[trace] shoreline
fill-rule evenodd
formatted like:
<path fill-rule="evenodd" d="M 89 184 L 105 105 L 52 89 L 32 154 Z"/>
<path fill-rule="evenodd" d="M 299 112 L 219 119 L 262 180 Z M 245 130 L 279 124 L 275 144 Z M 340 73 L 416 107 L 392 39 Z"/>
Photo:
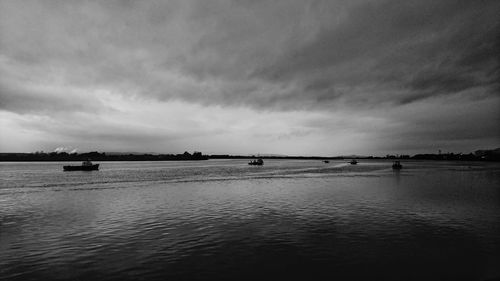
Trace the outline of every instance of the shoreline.
<path fill-rule="evenodd" d="M 347 161 L 352 159 L 361 160 L 371 160 L 402 161 L 427 161 L 444 162 L 448 161 L 465 162 L 500 162 L 500 159 L 444 159 L 422 158 L 390 158 L 374 157 L 362 158 L 348 157 L 344 158 L 332 157 L 261 157 L 236 156 L 232 157 L 209 157 L 202 159 L 144 159 L 130 158 L 110 159 L 92 158 L 93 163 L 94 162 L 162 162 L 183 161 L 181 162 L 190 161 L 223 160 L 232 160 L 234 159 L 249 160 L 261 158 L 265 160 L 316 160 L 320 161 L 327 160 L 334 160 Z M 0 158 L 0 162 L 79 162 L 84 161 L 88 158 L 68 159 L 6 159 Z"/>

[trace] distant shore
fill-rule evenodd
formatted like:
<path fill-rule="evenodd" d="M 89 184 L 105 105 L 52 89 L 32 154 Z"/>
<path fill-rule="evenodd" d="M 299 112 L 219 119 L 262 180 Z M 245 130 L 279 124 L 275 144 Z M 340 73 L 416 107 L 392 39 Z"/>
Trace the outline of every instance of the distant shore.
<path fill-rule="evenodd" d="M 255 158 L 274 159 L 307 160 L 334 160 L 357 159 L 382 159 L 413 160 L 462 161 L 500 161 L 500 148 L 490 150 L 478 150 L 473 153 L 464 154 L 460 153 L 419 154 L 413 155 L 387 155 L 383 157 L 375 156 L 359 156 L 355 155 L 343 156 L 287 156 L 265 155 L 228 155 L 224 154 L 210 155 L 205 155 L 200 152 L 177 154 L 109 154 L 96 152 L 80 153 L 73 153 L 71 154 L 64 152 L 59 153 L 55 152 L 46 153 L 42 152 L 28 153 L 0 153 L 0 162 L 46 162 L 83 161 L 90 159 L 93 161 L 193 161 L 215 159 L 251 159 Z"/>
<path fill-rule="evenodd" d="M 0 153 L 0 162 L 49 162 L 82 161 L 89 159 L 93 161 L 183 161 L 204 160 L 208 160 L 208 156 L 203 155 L 199 152 L 195 152 L 192 154 L 186 152 L 182 154 L 118 154 L 107 155 L 106 153 L 93 152 L 76 154 L 78 153 L 69 154 L 64 152 L 62 153 L 50 152 L 52 153 Z"/>

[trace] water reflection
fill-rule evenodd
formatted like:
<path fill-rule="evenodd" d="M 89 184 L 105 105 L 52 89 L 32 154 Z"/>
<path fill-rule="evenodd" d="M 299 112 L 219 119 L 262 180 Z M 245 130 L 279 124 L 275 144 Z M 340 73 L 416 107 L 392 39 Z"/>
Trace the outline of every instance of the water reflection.
<path fill-rule="evenodd" d="M 401 183 L 401 170 L 397 169 L 395 169 L 394 171 L 393 169 L 394 176 L 396 180 L 396 184 L 399 186 Z"/>

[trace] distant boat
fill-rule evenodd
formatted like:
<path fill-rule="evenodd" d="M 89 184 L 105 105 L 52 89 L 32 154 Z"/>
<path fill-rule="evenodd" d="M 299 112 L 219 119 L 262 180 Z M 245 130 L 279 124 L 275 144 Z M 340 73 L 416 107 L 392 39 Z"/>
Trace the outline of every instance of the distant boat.
<path fill-rule="evenodd" d="M 82 162 L 82 165 L 78 166 L 70 166 L 72 165 L 63 166 L 63 170 L 66 171 L 87 171 L 98 170 L 99 166 L 99 164 L 92 164 L 92 163 L 89 158 L 89 160 Z"/>
<path fill-rule="evenodd" d="M 325 160 L 322 162 L 326 163 L 329 163 L 329 160 Z"/>
<path fill-rule="evenodd" d="M 259 159 L 255 160 L 252 161 L 247 164 L 250 165 L 256 165 L 260 166 L 263 165 L 264 162 L 263 161 L 260 157 Z"/>
<path fill-rule="evenodd" d="M 357 165 L 358 162 L 356 161 L 358 160 L 352 159 L 350 162 L 351 165 Z"/>
<path fill-rule="evenodd" d="M 393 169 L 398 170 L 402 169 L 402 165 L 401 165 L 400 161 L 394 161 L 392 165 L 392 167 Z"/>

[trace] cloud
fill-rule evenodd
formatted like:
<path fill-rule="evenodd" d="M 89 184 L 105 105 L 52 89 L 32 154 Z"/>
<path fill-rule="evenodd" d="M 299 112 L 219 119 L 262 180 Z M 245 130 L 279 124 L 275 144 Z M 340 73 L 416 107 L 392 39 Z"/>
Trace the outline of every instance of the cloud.
<path fill-rule="evenodd" d="M 87 92 L 79 91 L 75 91 L 71 89 L 67 89 L 54 87 L 45 87 L 33 88 L 26 85 L 14 87 L 9 85 L 1 84 L 0 85 L 0 110 L 4 110 L 21 113 L 43 113 L 66 112 L 72 112 L 79 111 L 96 113 L 108 107 Z M 2 80 L 0 77 L 0 83 Z"/>
<path fill-rule="evenodd" d="M 496 112 L 483 101 L 494 101 L 500 89 L 499 28 L 500 2 L 493 0 L 478 1 L 444 0 L 398 1 L 394 0 L 314 1 L 285 0 L 268 2 L 239 0 L 191 1 L 9 1 L 0 1 L 0 109 L 11 116 L 26 115 L 28 119 L 46 118 L 52 122 L 50 126 L 33 123 L 37 130 L 56 134 L 76 147 L 86 131 L 93 131 L 87 143 L 116 143 L 132 149 L 134 143 L 148 143 L 156 148 L 168 143 L 181 146 L 179 139 L 206 137 L 211 136 L 214 142 L 225 133 L 236 132 L 229 139 L 242 142 L 237 136 L 251 138 L 234 127 L 227 128 L 234 118 L 229 113 L 247 112 L 245 116 L 260 115 L 270 118 L 289 118 L 289 114 L 301 115 L 292 121 L 278 120 L 282 130 L 265 126 L 271 133 L 252 125 L 254 141 L 259 136 L 290 141 L 289 149 L 305 140 L 327 146 L 328 130 L 346 133 L 342 141 L 353 142 L 349 138 L 367 138 L 357 146 L 377 148 L 369 144 L 368 138 L 385 138 L 365 124 L 374 121 L 380 132 L 401 131 L 399 144 L 416 143 L 416 139 L 443 140 L 459 138 L 464 142 L 482 135 L 498 140 L 498 132 L 491 127 L 500 124 Z M 469 112 L 471 123 L 490 120 L 489 125 L 478 129 L 466 123 L 455 124 L 450 121 L 457 117 L 453 110 L 441 111 L 434 103 L 452 102 L 457 110 L 462 105 L 482 105 Z M 442 130 L 434 131 L 432 122 L 425 122 L 400 112 L 419 108 L 415 113 L 433 117 Z M 197 107 L 198 114 L 187 116 L 182 111 L 175 115 L 168 113 L 178 104 L 187 111 Z M 159 122 L 168 118 L 185 125 L 190 131 L 170 120 L 166 129 Z M 217 125 L 211 125 L 212 116 L 218 116 Z M 311 118 L 309 114 L 320 114 L 320 119 Z M 146 113 L 152 105 L 154 114 Z M 216 151 L 216 144 L 206 146 Z M 293 122 L 304 122 L 299 128 Z M 88 123 L 79 120 L 100 120 Z M 464 131 L 475 132 L 470 137 Z"/>
<path fill-rule="evenodd" d="M 329 93 L 326 105 L 344 98 L 349 102 L 362 105 L 366 100 L 361 96 L 370 96 L 369 105 L 384 103 L 402 104 L 437 95 L 448 94 L 455 94 L 479 85 L 487 85 L 489 94 L 493 94 L 499 73 L 498 37 L 496 31 L 499 25 L 496 15 L 500 8 L 499 2 L 441 1 L 383 1 L 376 4 L 368 2 L 349 9 L 345 20 L 340 23 L 324 27 L 312 42 L 303 47 L 287 49 L 278 61 L 256 72 L 256 76 L 285 83 L 293 81 L 312 97 L 323 96 L 326 88 Z M 359 93 L 351 89 L 363 86 L 363 92 Z M 324 104 L 326 99 L 318 99 Z M 388 95 L 383 92 L 395 92 Z M 292 95 L 287 98 L 297 98 Z M 343 94 L 339 95 L 339 89 Z"/>
<path fill-rule="evenodd" d="M 374 3 L 370 1 L 314 1 L 307 3 L 300 1 L 251 2 L 247 1 L 216 1 L 204 4 L 197 1 L 141 2 L 111 1 L 105 3 L 91 2 L 68 2 L 58 4 L 35 1 L 21 8 L 14 2 L 3 2 L 2 27 L 2 51 L 17 63 L 21 62 L 61 70 L 67 83 L 78 86 L 90 84 L 115 89 L 123 93 L 162 100 L 178 99 L 207 104 L 239 105 L 243 104 L 259 108 L 285 109 L 325 107 L 337 103 L 358 105 L 365 95 L 376 94 L 379 98 L 370 98 L 370 103 L 406 103 L 438 94 L 453 94 L 478 85 L 493 84 L 498 76 L 498 44 L 496 15 L 500 8 L 498 1 L 386 1 Z M 398 89 L 395 95 L 377 94 Z M 363 87 L 362 93 L 351 89 Z"/>

